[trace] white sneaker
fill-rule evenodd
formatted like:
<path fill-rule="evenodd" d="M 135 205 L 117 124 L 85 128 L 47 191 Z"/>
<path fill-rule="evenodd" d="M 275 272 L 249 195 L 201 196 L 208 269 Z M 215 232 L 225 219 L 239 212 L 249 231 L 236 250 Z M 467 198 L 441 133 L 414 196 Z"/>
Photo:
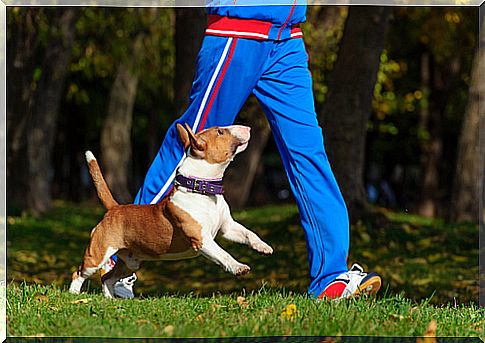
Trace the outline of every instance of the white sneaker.
<path fill-rule="evenodd" d="M 332 299 L 336 299 L 349 298 L 361 294 L 373 294 L 377 293 L 381 286 L 382 281 L 380 276 L 373 272 L 369 273 L 365 273 L 360 265 L 354 264 L 349 271 L 341 274 L 325 288 L 318 298 L 319 299 L 327 298 Z"/>
<path fill-rule="evenodd" d="M 134 284 L 137 279 L 135 272 L 132 275 L 125 278 L 121 279 L 115 283 L 114 288 L 114 295 L 120 298 L 129 299 L 134 299 L 134 293 L 133 288 Z M 110 258 L 101 269 L 101 276 L 107 273 L 113 269 L 116 263 L 113 258 Z"/>
<path fill-rule="evenodd" d="M 125 278 L 121 279 L 115 283 L 114 288 L 114 293 L 116 297 L 127 299 L 132 299 L 134 298 L 134 294 L 133 287 L 137 279 L 137 277 L 135 273 L 132 274 L 132 275 Z"/>

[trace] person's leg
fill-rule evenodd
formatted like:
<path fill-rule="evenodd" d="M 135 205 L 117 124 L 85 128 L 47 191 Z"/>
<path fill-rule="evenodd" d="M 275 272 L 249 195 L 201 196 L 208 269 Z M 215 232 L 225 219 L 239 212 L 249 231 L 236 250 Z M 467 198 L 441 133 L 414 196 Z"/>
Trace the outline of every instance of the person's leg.
<path fill-rule="evenodd" d="M 196 75 L 192 88 L 189 107 L 184 114 L 171 125 L 166 134 L 160 149 L 149 169 L 143 184 L 136 197 L 134 203 L 139 204 L 157 203 L 170 191 L 172 182 L 177 168 L 180 164 L 184 156 L 184 149 L 178 137 L 176 123 L 188 123 L 195 133 L 205 128 L 216 126 L 224 126 L 232 124 L 237 114 L 252 90 L 260 74 L 260 70 L 264 60 L 266 42 L 259 42 L 251 40 L 221 37 L 206 36 L 197 60 Z"/>
<path fill-rule="evenodd" d="M 195 133 L 213 126 L 224 126 L 232 124 L 237 114 L 251 92 L 261 73 L 262 66 L 269 49 L 268 42 L 260 42 L 252 40 L 221 37 L 205 36 L 197 61 L 195 79 L 192 87 L 189 106 L 185 113 L 171 125 L 167 132 L 160 148 L 148 171 L 145 179 L 135 199 L 134 204 L 151 204 L 159 202 L 170 192 L 176 171 L 184 157 L 184 149 L 178 137 L 176 123 L 188 123 Z M 127 298 L 133 297 L 132 287 L 137 276 L 133 276 L 122 280 L 115 284 L 114 290 L 116 295 Z"/>
<path fill-rule="evenodd" d="M 311 283 L 308 292 L 315 296 L 319 296 L 327 285 L 341 274 L 347 272 L 347 259 L 349 243 L 349 226 L 347 209 L 325 153 L 322 131 L 318 124 L 314 107 L 311 76 L 307 66 L 307 58 L 302 39 L 294 39 L 274 43 L 272 59 L 268 61 L 267 69 L 256 86 L 254 92 L 264 109 L 281 155 L 284 166 L 299 208 L 307 244 Z"/>

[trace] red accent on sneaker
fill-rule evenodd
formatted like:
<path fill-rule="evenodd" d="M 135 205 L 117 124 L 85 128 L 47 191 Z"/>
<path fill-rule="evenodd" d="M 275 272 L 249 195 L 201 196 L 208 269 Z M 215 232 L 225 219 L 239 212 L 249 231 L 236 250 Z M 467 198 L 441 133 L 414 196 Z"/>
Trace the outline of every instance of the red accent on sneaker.
<path fill-rule="evenodd" d="M 114 268 L 115 264 L 116 264 L 113 258 L 111 256 L 110 258 L 107 263 L 107 264 L 111 269 Z"/>
<path fill-rule="evenodd" d="M 347 285 L 348 284 L 342 281 L 334 281 L 327 286 L 318 298 L 321 299 L 325 298 L 334 299 L 340 297 L 345 289 Z"/>

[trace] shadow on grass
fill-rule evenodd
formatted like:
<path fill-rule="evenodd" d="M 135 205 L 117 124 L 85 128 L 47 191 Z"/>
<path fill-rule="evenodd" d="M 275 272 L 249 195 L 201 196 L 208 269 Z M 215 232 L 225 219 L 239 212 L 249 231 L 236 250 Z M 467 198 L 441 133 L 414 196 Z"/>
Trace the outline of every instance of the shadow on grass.
<path fill-rule="evenodd" d="M 388 221 L 360 221 L 351 228 L 350 264 L 356 261 L 368 269 L 380 273 L 384 280 L 384 286 L 389 288 L 390 293 L 404 293 L 412 299 L 418 300 L 432 296 L 432 303 L 457 303 L 478 302 L 478 226 L 473 224 L 449 225 L 439 220 L 430 220 L 411 215 L 388 212 Z M 215 293 L 245 292 L 260 289 L 262 285 L 271 288 L 284 288 L 295 292 L 304 293 L 309 282 L 306 246 L 296 207 L 289 205 L 242 210 L 234 213 L 235 219 L 252 229 L 274 248 L 274 255 L 267 257 L 261 256 L 247 247 L 219 240 L 222 246 L 238 260 L 251 266 L 251 274 L 236 278 L 204 258 L 180 261 L 146 262 L 137 274 L 139 279 L 136 285 L 137 294 L 144 296 L 158 296 L 162 294 L 190 294 L 208 296 Z M 7 253 L 8 279 L 17 282 L 25 281 L 29 283 L 52 284 L 67 288 L 71 275 L 80 261 L 88 241 L 91 228 L 103 217 L 104 209 L 87 204 L 78 205 L 56 202 L 54 209 L 41 218 L 9 216 L 7 230 Z M 88 283 L 89 292 L 99 292 L 99 276 Z"/>

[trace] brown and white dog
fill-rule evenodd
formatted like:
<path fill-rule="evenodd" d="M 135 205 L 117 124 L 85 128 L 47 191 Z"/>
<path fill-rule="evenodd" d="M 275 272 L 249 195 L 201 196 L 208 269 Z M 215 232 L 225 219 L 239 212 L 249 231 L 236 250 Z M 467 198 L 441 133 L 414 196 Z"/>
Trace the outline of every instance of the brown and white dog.
<path fill-rule="evenodd" d="M 242 275 L 250 272 L 250 267 L 237 261 L 217 244 L 214 240 L 219 231 L 226 240 L 249 245 L 253 249 L 264 255 L 272 254 L 273 249 L 250 230 L 233 220 L 227 203 L 222 194 L 213 195 L 201 194 L 176 183 L 172 194 L 159 203 L 152 205 L 119 205 L 114 199 L 102 175 L 95 157 L 88 151 L 86 157 L 91 175 L 99 197 L 108 211 L 103 218 L 91 232 L 91 238 L 82 263 L 72 277 L 70 292 L 78 294 L 84 281 L 100 269 L 114 253 L 119 257 L 114 269 L 102 276 L 104 296 L 112 297 L 115 282 L 139 269 L 143 260 L 177 260 L 195 257 L 201 254 L 234 275 Z M 236 155 L 246 149 L 250 136 L 250 127 L 241 126 L 213 127 L 195 135 L 187 124 L 185 128 L 178 123 L 177 129 L 186 151 L 186 156 L 177 173 L 187 178 L 209 180 L 221 180 L 225 170 Z"/>

